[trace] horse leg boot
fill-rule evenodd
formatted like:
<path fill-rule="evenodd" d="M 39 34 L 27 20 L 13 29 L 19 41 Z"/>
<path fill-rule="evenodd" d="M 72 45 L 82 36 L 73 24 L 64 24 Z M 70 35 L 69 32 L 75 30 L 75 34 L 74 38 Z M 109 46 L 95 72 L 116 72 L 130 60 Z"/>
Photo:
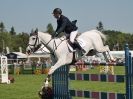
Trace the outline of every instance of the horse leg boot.
<path fill-rule="evenodd" d="M 104 57 L 106 61 L 106 62 L 110 62 L 110 60 L 106 53 L 107 52 L 103 52 Z"/>
<path fill-rule="evenodd" d="M 108 51 L 107 50 L 107 54 L 106 52 L 103 52 L 103 54 L 105 58 L 106 62 L 112 62 L 111 56 L 110 55 Z M 106 66 L 106 70 L 109 72 L 113 75 L 114 75 L 114 67 L 112 66 Z M 108 57 L 107 56 L 108 53 Z"/>

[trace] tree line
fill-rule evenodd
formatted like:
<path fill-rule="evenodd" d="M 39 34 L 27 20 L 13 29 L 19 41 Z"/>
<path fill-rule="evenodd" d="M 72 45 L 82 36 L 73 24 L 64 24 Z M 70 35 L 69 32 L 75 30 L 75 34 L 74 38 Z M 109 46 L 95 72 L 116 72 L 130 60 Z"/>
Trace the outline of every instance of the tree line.
<path fill-rule="evenodd" d="M 0 22 L 0 53 L 6 53 L 6 48 L 8 47 L 10 50 L 10 52 L 19 51 L 19 47 L 21 47 L 23 52 L 25 53 L 27 45 L 28 45 L 29 35 L 29 33 L 24 32 L 20 33 L 16 33 L 15 28 L 12 26 L 10 30 L 11 31 L 7 31 L 5 26 L 3 22 Z M 109 45 L 111 51 L 112 50 L 124 50 L 124 46 L 127 42 L 129 45 L 129 47 L 132 51 L 133 47 L 133 44 L 132 46 L 133 40 L 133 34 L 129 33 L 124 33 L 120 31 L 110 30 L 108 30 L 104 29 L 104 27 L 101 21 L 97 24 L 96 29 L 104 33 L 107 37 L 107 42 L 106 40 L 105 44 Z M 51 23 L 49 23 L 46 28 L 46 31 L 43 32 L 47 32 L 51 34 L 52 36 L 54 32 L 54 31 L 53 27 Z M 31 33 L 33 30 L 32 28 Z"/>

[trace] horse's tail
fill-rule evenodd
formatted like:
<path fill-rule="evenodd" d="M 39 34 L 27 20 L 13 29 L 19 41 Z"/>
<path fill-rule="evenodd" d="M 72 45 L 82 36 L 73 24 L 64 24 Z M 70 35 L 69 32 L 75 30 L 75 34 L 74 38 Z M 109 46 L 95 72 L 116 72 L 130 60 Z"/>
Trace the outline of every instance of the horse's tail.
<path fill-rule="evenodd" d="M 107 39 L 106 36 L 107 35 L 105 35 L 101 32 L 97 30 L 96 32 L 100 35 L 104 43 Z"/>

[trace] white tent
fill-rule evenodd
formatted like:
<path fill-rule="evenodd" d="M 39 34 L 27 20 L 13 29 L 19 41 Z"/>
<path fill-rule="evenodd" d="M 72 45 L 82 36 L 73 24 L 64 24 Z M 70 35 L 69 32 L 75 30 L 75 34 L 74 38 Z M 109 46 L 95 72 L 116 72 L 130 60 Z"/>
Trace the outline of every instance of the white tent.
<path fill-rule="evenodd" d="M 11 52 L 17 55 L 17 58 L 27 58 L 27 55 L 23 53 L 19 52 Z"/>
<path fill-rule="evenodd" d="M 43 44 L 36 52 L 31 54 L 28 56 L 29 58 L 32 57 L 46 57 L 46 58 L 50 57 L 50 53 L 49 55 L 50 52 Z"/>

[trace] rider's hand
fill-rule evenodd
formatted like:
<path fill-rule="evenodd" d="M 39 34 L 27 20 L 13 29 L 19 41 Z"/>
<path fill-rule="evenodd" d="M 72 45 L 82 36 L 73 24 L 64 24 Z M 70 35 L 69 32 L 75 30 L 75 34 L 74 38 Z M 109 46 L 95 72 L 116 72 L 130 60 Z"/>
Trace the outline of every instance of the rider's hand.
<path fill-rule="evenodd" d="M 55 32 L 53 33 L 52 34 L 52 38 L 54 38 L 58 36 L 58 34 L 59 33 Z"/>
<path fill-rule="evenodd" d="M 56 38 L 58 35 L 58 33 L 56 31 L 54 35 Z"/>

